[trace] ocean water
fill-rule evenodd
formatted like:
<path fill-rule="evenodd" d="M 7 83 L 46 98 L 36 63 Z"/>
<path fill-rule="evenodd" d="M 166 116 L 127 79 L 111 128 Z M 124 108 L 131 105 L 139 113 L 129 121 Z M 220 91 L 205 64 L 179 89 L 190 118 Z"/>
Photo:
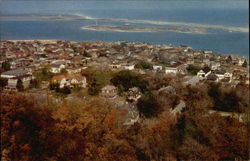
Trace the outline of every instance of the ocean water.
<path fill-rule="evenodd" d="M 211 34 L 197 34 L 169 32 L 138 32 L 134 33 L 128 32 L 117 32 L 105 31 L 105 32 L 85 30 L 81 30 L 81 27 L 91 25 L 127 25 L 127 20 L 131 24 L 141 26 L 154 26 L 167 27 L 163 23 L 169 22 L 178 23 L 190 23 L 216 26 L 249 28 L 248 4 L 248 0 L 210 0 L 208 1 L 200 0 L 119 0 L 52 0 L 4 0 L 0 2 L 0 16 L 21 16 L 30 17 L 34 16 L 73 15 L 85 18 L 81 20 L 57 21 L 27 20 L 0 19 L 0 37 L 2 40 L 13 39 L 56 39 L 80 41 L 94 41 L 98 40 L 105 41 L 116 41 L 120 40 L 125 41 L 146 42 L 158 44 L 175 45 L 187 45 L 193 47 L 194 49 L 211 50 L 224 54 L 239 54 L 248 57 L 249 49 L 249 33 L 226 30 L 210 29 Z"/>

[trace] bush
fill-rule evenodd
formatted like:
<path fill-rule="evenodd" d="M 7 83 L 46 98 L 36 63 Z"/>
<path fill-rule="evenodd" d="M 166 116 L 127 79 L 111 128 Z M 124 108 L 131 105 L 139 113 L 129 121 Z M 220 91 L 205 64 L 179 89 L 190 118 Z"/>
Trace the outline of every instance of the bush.
<path fill-rule="evenodd" d="M 16 87 L 18 91 L 23 91 L 24 89 L 23 83 L 22 80 L 18 79 Z"/>
<path fill-rule="evenodd" d="M 39 88 L 40 87 L 40 83 L 42 83 L 37 79 L 32 79 L 30 82 L 30 88 Z"/>
<path fill-rule="evenodd" d="M 127 91 L 129 88 L 134 87 L 139 87 L 142 92 L 144 92 L 148 91 L 146 84 L 146 82 L 142 80 L 142 78 L 137 75 L 136 74 L 126 70 L 125 70 L 117 73 L 111 80 L 112 83 L 119 88 L 120 91 Z"/>
<path fill-rule="evenodd" d="M 144 69 L 153 69 L 152 63 L 151 65 L 150 63 L 143 61 L 141 61 L 135 65 L 135 68 Z"/>
<path fill-rule="evenodd" d="M 64 88 L 60 88 L 59 92 L 65 94 L 70 94 L 71 92 L 71 91 L 70 87 L 66 86 L 62 87 Z"/>
<path fill-rule="evenodd" d="M 214 107 L 215 110 L 223 111 L 228 112 L 239 112 L 237 113 L 246 112 L 248 109 L 248 102 L 249 100 L 243 96 L 248 96 L 248 91 L 245 91 L 239 87 L 239 89 L 233 88 L 226 88 L 219 84 L 211 83 L 213 84 L 209 84 L 208 92 L 209 96 L 213 99 Z"/>
<path fill-rule="evenodd" d="M 42 81 L 49 81 L 54 75 L 54 74 L 50 72 L 50 68 L 48 67 L 44 67 L 40 70 L 35 72 L 34 75 L 35 76 L 37 80 Z"/>
<path fill-rule="evenodd" d="M 192 75 L 196 75 L 201 69 L 200 67 L 192 65 L 190 65 L 186 68 L 188 72 L 188 73 Z"/>
<path fill-rule="evenodd" d="M 8 79 L 4 78 L 0 78 L 0 89 L 1 89 L 7 85 L 8 85 Z"/>
<path fill-rule="evenodd" d="M 50 83 L 49 86 L 50 90 L 58 90 L 59 88 L 59 83 Z"/>
<path fill-rule="evenodd" d="M 143 115 L 148 118 L 152 117 L 157 116 L 157 115 L 159 112 L 159 107 L 152 93 L 150 92 L 146 92 L 148 93 L 143 94 L 139 100 L 138 99 L 138 104 L 137 104 L 139 112 Z"/>

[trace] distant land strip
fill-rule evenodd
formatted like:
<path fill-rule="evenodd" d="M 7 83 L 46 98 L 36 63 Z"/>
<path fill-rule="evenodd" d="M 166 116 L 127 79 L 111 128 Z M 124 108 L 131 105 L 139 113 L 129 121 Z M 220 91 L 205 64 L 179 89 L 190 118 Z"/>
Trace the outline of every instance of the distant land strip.
<path fill-rule="evenodd" d="M 103 21 L 120 22 L 136 24 L 141 24 L 160 25 L 165 25 L 179 27 L 199 28 L 199 30 L 204 30 L 204 31 L 208 29 L 225 30 L 227 31 L 234 32 L 249 33 L 249 27 L 232 27 L 219 25 L 199 24 L 194 23 L 178 22 L 157 21 L 149 20 L 138 20 L 134 19 L 134 20 L 118 18 L 96 18 L 83 15 L 79 14 L 74 14 L 72 15 L 59 15 L 39 16 L 35 15 L 27 16 L 0 16 L 1 21 L 22 21 L 26 20 L 33 21 L 43 21 L 41 20 L 48 21 L 64 21 L 83 20 L 90 20 L 98 22 L 99 21 Z"/>
<path fill-rule="evenodd" d="M 110 26 L 104 25 L 99 25 L 97 26 L 84 26 L 80 28 L 83 30 L 100 31 L 120 32 L 173 32 L 184 33 L 201 34 L 209 34 L 204 30 L 195 28 L 187 29 L 169 28 L 150 27 L 134 26 L 126 25 L 116 26 L 108 25 Z"/>

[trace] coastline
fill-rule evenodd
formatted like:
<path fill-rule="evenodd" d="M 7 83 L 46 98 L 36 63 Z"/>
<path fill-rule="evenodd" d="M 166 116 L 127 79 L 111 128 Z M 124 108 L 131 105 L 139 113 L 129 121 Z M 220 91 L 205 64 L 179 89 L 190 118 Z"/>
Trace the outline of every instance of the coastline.
<path fill-rule="evenodd" d="M 104 25 L 101 25 L 97 26 L 87 26 L 81 27 L 81 30 L 97 31 L 104 32 L 140 32 L 174 32 L 179 33 L 196 34 L 209 34 L 206 30 L 194 28 L 190 29 L 186 29 L 170 28 L 166 28 L 152 27 L 130 26 L 124 26 L 126 25 L 120 26 L 116 26 L 108 25 L 110 26 Z"/>
<path fill-rule="evenodd" d="M 0 40 L 0 42 L 3 41 L 9 41 L 17 43 L 15 42 L 22 42 L 20 41 L 26 42 L 30 42 L 39 41 L 43 43 L 57 43 L 59 41 L 66 41 L 75 43 L 84 42 L 91 42 L 89 43 L 101 42 L 106 43 L 104 42 L 110 43 L 114 43 L 121 42 L 123 41 L 99 41 L 101 40 L 97 41 L 73 41 L 69 40 L 53 39 L 28 39 L 20 40 L 22 39 L 16 40 L 9 39 L 7 40 Z M 220 53 L 216 51 L 211 50 L 207 49 L 210 51 L 212 51 L 218 54 L 221 54 L 223 56 L 233 55 L 239 57 L 247 58 L 248 60 L 248 56 L 247 56 L 240 54 L 232 54 Z M 165 47 L 169 45 L 160 44 L 162 45 L 158 44 L 143 42 L 129 42 L 132 43 L 144 44 L 159 45 Z M 204 51 L 208 51 L 205 49 L 196 49 L 194 50 Z M 173 47 L 178 47 L 177 45 L 175 46 L 170 46 Z M 192 49 L 192 46 L 188 46 L 191 47 Z"/>
<path fill-rule="evenodd" d="M 159 26 L 166 25 L 176 27 L 186 27 L 191 29 L 193 28 L 197 28 L 205 30 L 210 29 L 219 30 L 223 30 L 231 32 L 249 33 L 249 26 L 245 27 L 237 27 L 229 26 L 217 25 L 203 24 L 184 22 L 176 22 L 164 21 L 146 20 L 134 19 L 114 18 L 95 18 L 86 16 L 74 15 L 50 15 L 46 16 L 0 16 L 1 21 L 78 21 L 82 20 L 101 21 L 120 22 L 125 23 L 151 25 L 155 25 Z"/>

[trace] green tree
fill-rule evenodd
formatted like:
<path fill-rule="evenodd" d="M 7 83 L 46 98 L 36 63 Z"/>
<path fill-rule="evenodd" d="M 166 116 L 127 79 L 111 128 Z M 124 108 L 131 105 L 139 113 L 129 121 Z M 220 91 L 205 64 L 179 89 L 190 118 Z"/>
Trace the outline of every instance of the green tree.
<path fill-rule="evenodd" d="M 152 63 L 151 65 L 150 63 L 143 61 L 141 61 L 135 65 L 135 68 L 142 69 L 153 69 Z"/>
<path fill-rule="evenodd" d="M 84 49 L 83 56 L 87 57 L 91 57 L 91 55 L 85 50 Z"/>
<path fill-rule="evenodd" d="M 6 61 L 2 63 L 2 67 L 4 71 L 10 70 L 11 64 L 10 66 L 10 62 Z"/>
<path fill-rule="evenodd" d="M 191 65 L 190 65 L 186 68 L 188 72 L 188 73 L 192 75 L 196 75 L 197 73 L 198 72 L 199 72 L 201 68 L 197 66 Z"/>
<path fill-rule="evenodd" d="M 30 88 L 39 88 L 40 87 L 40 83 L 42 83 L 37 79 L 32 79 L 30 82 Z"/>
<path fill-rule="evenodd" d="M 247 67 L 247 64 L 248 66 L 246 59 L 242 65 L 242 67 Z"/>
<path fill-rule="evenodd" d="M 40 70 L 35 72 L 34 75 L 36 78 L 37 79 L 40 81 L 49 81 L 54 75 L 55 74 L 51 73 L 50 68 L 51 67 L 45 66 Z"/>
<path fill-rule="evenodd" d="M 117 73 L 111 80 L 112 83 L 119 88 L 121 88 L 118 90 L 122 90 L 127 91 L 129 88 L 134 87 L 139 87 L 142 92 L 144 92 L 148 91 L 146 82 L 142 80 L 142 78 L 138 75 L 136 75 L 136 74 L 126 70 L 125 70 Z"/>

